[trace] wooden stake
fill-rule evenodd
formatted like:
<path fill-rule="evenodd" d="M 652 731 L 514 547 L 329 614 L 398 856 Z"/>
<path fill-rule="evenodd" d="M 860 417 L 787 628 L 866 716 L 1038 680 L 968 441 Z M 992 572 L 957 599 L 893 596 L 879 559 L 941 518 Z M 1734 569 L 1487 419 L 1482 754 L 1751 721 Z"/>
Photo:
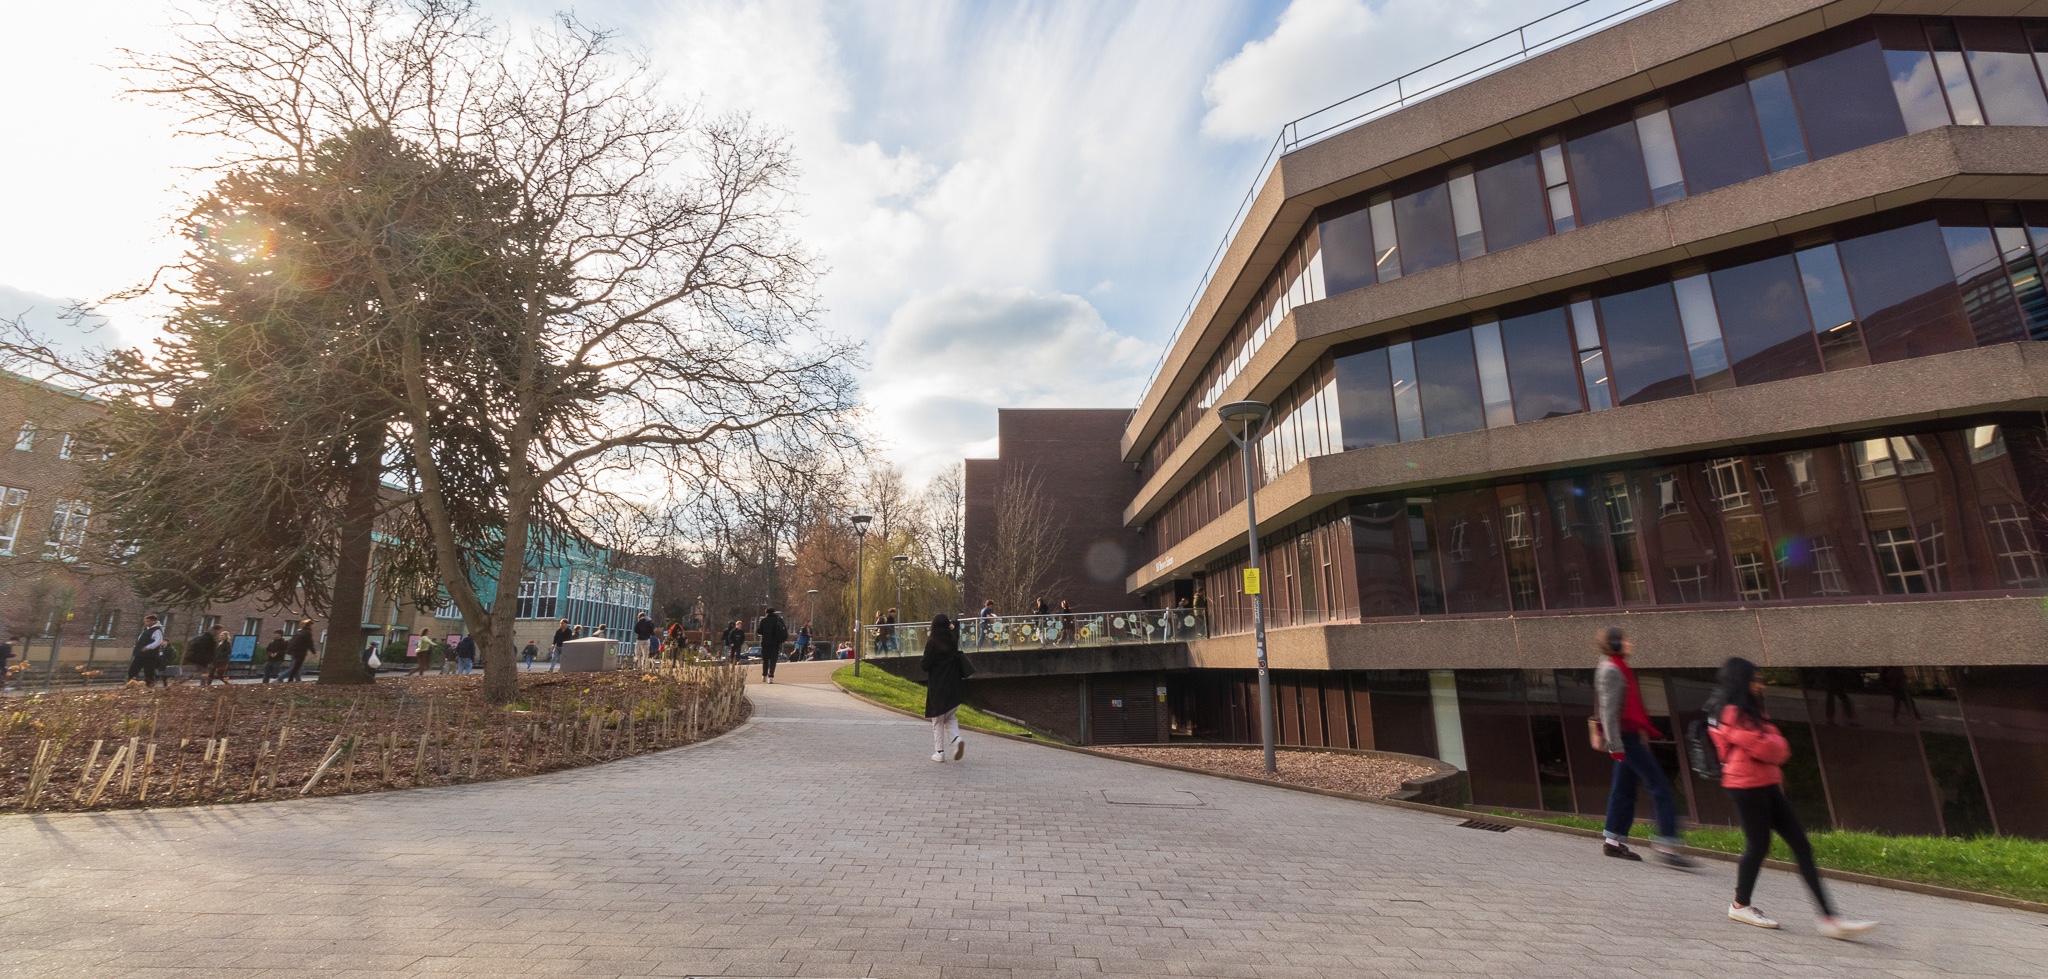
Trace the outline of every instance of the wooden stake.
<path fill-rule="evenodd" d="M 343 739 L 342 735 L 337 735 L 333 740 L 324 759 L 299 793 L 302 797 L 307 794 L 314 788 L 330 766 L 341 752 Z"/>
<path fill-rule="evenodd" d="M 82 799 L 84 790 L 103 744 L 103 740 L 94 740 L 87 762 L 81 771 L 78 786 L 74 793 L 74 803 Z"/>
<path fill-rule="evenodd" d="M 46 772 L 46 762 L 50 753 L 50 739 L 41 739 L 37 753 L 31 767 L 29 780 L 24 792 L 22 807 L 25 810 L 33 806 L 41 790 L 41 784 Z"/>
<path fill-rule="evenodd" d="M 221 782 L 224 769 L 224 765 L 228 752 L 228 738 L 222 738 L 219 743 L 215 759 L 215 767 L 211 783 L 211 787 L 218 788 Z"/>
<path fill-rule="evenodd" d="M 154 755 L 157 749 L 157 743 L 153 741 L 148 745 L 143 767 L 142 778 L 137 801 L 146 801 L 149 783 L 153 770 Z"/>
<path fill-rule="evenodd" d="M 423 732 L 420 736 L 415 761 L 413 785 L 417 786 L 423 784 L 426 771 L 425 762 L 427 747 L 427 734 Z"/>
<path fill-rule="evenodd" d="M 120 793 L 124 795 L 131 795 L 134 771 L 139 752 L 139 737 L 130 737 L 127 747 L 127 757 L 123 772 Z"/>
<path fill-rule="evenodd" d="M 123 746 L 118 749 L 116 754 L 104 771 L 85 803 L 88 808 L 95 805 L 126 757 L 129 750 L 127 746 Z"/>
<path fill-rule="evenodd" d="M 352 790 L 353 773 L 356 766 L 356 757 L 359 737 L 350 737 L 347 742 L 344 765 L 344 792 Z"/>
<path fill-rule="evenodd" d="M 252 777 L 249 790 L 249 794 L 253 797 L 261 795 L 264 778 L 264 765 L 271 748 L 271 742 L 265 740 L 260 746 L 252 768 Z"/>

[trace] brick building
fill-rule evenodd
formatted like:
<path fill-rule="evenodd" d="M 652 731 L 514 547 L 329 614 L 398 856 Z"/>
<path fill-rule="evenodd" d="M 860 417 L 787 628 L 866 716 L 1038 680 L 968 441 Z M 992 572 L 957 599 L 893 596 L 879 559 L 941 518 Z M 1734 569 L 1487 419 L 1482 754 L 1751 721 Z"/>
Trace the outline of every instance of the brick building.
<path fill-rule="evenodd" d="M 1440 757 L 1466 770 L 1477 804 L 1599 812 L 1610 763 L 1586 744 L 1595 629 L 1617 623 L 1635 635 L 1648 706 L 1668 735 L 1699 714 L 1717 664 L 1739 654 L 1767 667 L 1769 708 L 1795 745 L 1786 789 L 1811 823 L 1890 832 L 2048 836 L 2048 522 L 2048 285 L 2048 20 L 2014 17 L 2039 6 L 1969 0 L 1677 0 L 1493 71 L 1351 120 L 1294 124 L 1158 373 L 1117 438 L 1117 457 L 1139 470 L 1119 519 L 1138 549 L 1123 586 L 1133 600 L 1162 606 L 1202 581 L 1215 601 L 1214 637 L 1187 643 L 1184 668 L 1158 672 L 1175 736 L 1245 742 L 1258 738 L 1245 562 L 1244 465 L 1213 409 L 1239 399 L 1271 404 L 1254 466 L 1281 743 L 1391 749 Z M 1729 822 L 1723 795 L 1691 775 L 1669 739 L 1657 745 L 1695 819 Z"/>
<path fill-rule="evenodd" d="M 0 372 L 0 428 L 8 439 L 0 448 L 0 630 L 27 638 L 26 648 L 17 642 L 17 653 L 37 670 L 91 663 L 124 664 L 145 613 L 156 612 L 168 622 L 166 636 L 178 643 L 212 624 L 223 624 L 238 637 L 236 657 L 266 641 L 271 630 L 313 616 L 324 648 L 324 612 L 272 607 L 254 599 L 199 608 L 151 608 L 127 586 L 105 554 L 92 553 L 93 505 L 80 468 L 90 450 L 76 438 L 100 410 L 94 398 L 9 373 Z M 371 644 L 402 647 L 418 625 L 431 620 L 407 601 L 377 586 L 374 570 L 363 616 Z"/>

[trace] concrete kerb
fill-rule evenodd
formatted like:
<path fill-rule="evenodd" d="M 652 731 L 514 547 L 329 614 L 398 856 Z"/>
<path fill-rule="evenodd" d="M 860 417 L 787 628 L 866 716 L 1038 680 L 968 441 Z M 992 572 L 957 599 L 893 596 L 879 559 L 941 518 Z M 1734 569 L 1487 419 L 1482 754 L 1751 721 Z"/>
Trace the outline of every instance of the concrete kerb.
<path fill-rule="evenodd" d="M 977 729 L 978 734 L 1128 763 L 1359 802 L 1589 838 L 1601 838 L 1599 831 L 1478 811 L 1293 784 L 1098 751 L 1091 748 Z M 2034 913 L 2048 915 L 2048 904 L 1992 894 L 1839 870 L 1823 868 L 1818 871 L 1825 878 Z M 1688 846 L 1677 848 L 1686 855 L 1728 863 L 1739 861 L 1739 854 Z M 922 716 L 860 695 L 835 683 L 842 692 L 863 702 L 893 713 L 925 720 Z M 1796 864 L 1768 858 L 1764 866 L 1779 870 L 1797 872 Z"/>

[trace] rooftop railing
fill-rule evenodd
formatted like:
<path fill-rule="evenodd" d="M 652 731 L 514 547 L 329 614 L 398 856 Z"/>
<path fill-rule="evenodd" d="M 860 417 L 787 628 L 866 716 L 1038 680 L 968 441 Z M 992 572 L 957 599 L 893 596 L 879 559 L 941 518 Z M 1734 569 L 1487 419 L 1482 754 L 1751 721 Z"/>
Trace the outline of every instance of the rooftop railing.
<path fill-rule="evenodd" d="M 1308 145 L 1386 115 L 1604 29 L 1674 0 L 1582 0 L 1284 124 L 1266 153 L 1177 322 L 1176 329 L 1140 392 L 1149 392 L 1157 382 L 1174 345 L 1217 270 L 1220 259 L 1239 230 L 1250 206 L 1278 158 Z"/>

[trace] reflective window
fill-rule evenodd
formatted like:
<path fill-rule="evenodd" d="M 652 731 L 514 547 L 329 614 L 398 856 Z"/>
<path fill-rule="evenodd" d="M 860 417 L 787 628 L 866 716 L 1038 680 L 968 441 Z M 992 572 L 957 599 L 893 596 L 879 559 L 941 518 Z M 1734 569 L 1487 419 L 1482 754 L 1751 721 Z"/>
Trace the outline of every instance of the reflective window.
<path fill-rule="evenodd" d="M 1582 385 L 1589 409 L 1597 411 L 1613 407 L 1615 403 L 1611 391 L 1611 384 L 1594 305 L 1590 299 L 1575 299 L 1568 308 Z"/>
<path fill-rule="evenodd" d="M 1374 284 L 1375 255 L 1369 213 L 1366 207 L 1359 206 L 1347 211 L 1340 211 L 1324 218 L 1319 225 L 1325 290 L 1331 295 Z"/>
<path fill-rule="evenodd" d="M 1727 351 L 1737 384 L 1752 384 L 1819 373 L 1822 365 L 1800 280 L 1799 269 L 1791 255 L 1783 255 L 1714 271 L 1711 280 Z"/>
<path fill-rule="evenodd" d="M 1686 354 L 1685 336 L 1669 282 L 1598 297 L 1597 305 L 1606 340 L 1607 365 L 1614 398 L 1619 406 L 1644 403 L 1693 393 L 1691 366 Z"/>
<path fill-rule="evenodd" d="M 1907 128 L 1899 112 L 1905 99 L 1895 96 L 1896 87 L 1887 76 L 1888 60 L 1866 24 L 1854 24 L 1815 38 L 1797 49 L 1787 72 L 1811 158 L 1821 159 L 1906 134 Z"/>
<path fill-rule="evenodd" d="M 1392 209 L 1401 254 L 1400 262 L 1402 274 L 1410 274 L 1456 262 L 1459 257 L 1447 186 L 1440 178 L 1395 194 Z"/>
<path fill-rule="evenodd" d="M 1411 441 L 1424 437 L 1423 418 L 1413 343 L 1401 342 L 1387 347 L 1390 375 L 1393 386 L 1398 433 L 1401 441 Z"/>
<path fill-rule="evenodd" d="M 1383 500 L 1355 504 L 1352 511 L 1351 526 L 1361 611 L 1363 617 L 1413 615 L 1417 612 L 1413 577 L 1408 570 L 1410 546 L 1407 537 L 1407 507 L 1400 501 Z"/>
<path fill-rule="evenodd" d="M 1448 184 L 1458 253 L 1461 260 L 1473 258 L 1483 254 L 1486 249 L 1478 202 L 1475 179 L 1470 165 L 1452 169 Z"/>
<path fill-rule="evenodd" d="M 1728 360 L 1709 281 L 1705 275 L 1691 274 L 1675 278 L 1672 287 L 1686 340 L 1696 391 L 1709 391 L 1726 389 L 1735 383 L 1728 369 Z"/>
<path fill-rule="evenodd" d="M 1333 360 L 1341 418 L 1342 448 L 1347 450 L 1393 443 L 1401 440 L 1394 415 L 1392 390 L 1386 348 L 1377 348 L 1338 356 Z"/>
<path fill-rule="evenodd" d="M 2044 282 L 2035 253 L 2031 231 L 2019 205 L 1994 204 L 1987 207 L 2001 262 L 2018 306 L 2029 338 L 2038 339 L 2048 334 L 2048 282 Z"/>
<path fill-rule="evenodd" d="M 1557 307 L 1503 319 L 1499 325 L 1512 390 L 1515 417 L 1523 423 L 1583 411 L 1578 365 L 1564 308 Z"/>
<path fill-rule="evenodd" d="M 1837 245 L 1872 363 L 1881 363 L 1967 348 L 1975 344 L 1947 259 L 1940 230 L 1934 221 L 1922 222 L 1841 240 Z"/>
<path fill-rule="evenodd" d="M 1502 612 L 1511 608 L 1497 525 L 1497 499 L 1493 488 L 1434 494 L 1436 543 L 1443 582 L 1443 602 L 1448 613 Z"/>
<path fill-rule="evenodd" d="M 1496 252 L 1549 234 L 1549 224 L 1545 209 L 1542 177 L 1536 155 L 1525 150 L 1491 162 L 1483 162 L 1474 175 L 1480 216 L 1487 250 Z"/>
<path fill-rule="evenodd" d="M 1808 162 L 1808 154 L 1798 112 L 1781 61 L 1774 59 L 1750 68 L 1746 73 L 1751 99 L 1754 104 L 1767 158 L 1773 172 Z"/>
<path fill-rule="evenodd" d="M 1957 203 L 1938 207 L 1942 232 L 1957 285 L 1961 289 L 1963 304 L 1978 345 L 1988 345 L 2025 339 L 2027 335 L 2001 249 L 1981 205 Z"/>
<path fill-rule="evenodd" d="M 1947 99 L 1951 116 L 1956 123 L 1962 125 L 1984 125 L 1985 120 L 1977 102 L 1976 94 L 1958 38 L 1953 28 L 1945 22 L 1929 22 L 1924 25 L 1939 77 Z"/>
<path fill-rule="evenodd" d="M 1383 192 L 1372 196 L 1369 208 L 1372 238 L 1376 249 L 1374 257 L 1374 270 L 1378 281 L 1389 281 L 1400 277 L 1402 273 L 1402 259 L 1400 245 L 1396 232 L 1393 203 L 1390 195 Z"/>
<path fill-rule="evenodd" d="M 1605 113 L 1581 121 L 1566 134 L 1565 145 L 1572 187 L 1578 206 L 1578 224 L 1590 224 L 1648 208 L 1651 199 L 1634 121 L 1626 113 Z"/>
<path fill-rule="evenodd" d="M 1429 437 L 1472 431 L 1485 427 L 1484 411 L 1478 387 L 1477 374 L 1470 332 L 1461 329 L 1414 341 L 1413 346 L 1425 430 Z"/>
<path fill-rule="evenodd" d="M 1795 256 L 1810 316 L 1818 338 L 1824 365 L 1828 371 L 1867 365 L 1868 359 L 1849 296 L 1839 257 L 1832 242 L 1800 250 Z"/>
<path fill-rule="evenodd" d="M 1577 475 L 1552 480 L 1539 486 L 1544 500 L 1538 522 L 1539 543 L 1536 549 L 1546 608 L 1563 609 L 1612 607 L 1615 603 L 1607 532 L 1602 519 L 1601 487 L 1595 476 Z"/>
<path fill-rule="evenodd" d="M 1683 162 L 1687 190 L 1694 195 L 1763 175 L 1769 170 L 1747 84 L 1737 74 L 1721 73 L 1681 89 L 1669 111 L 1677 147 Z"/>
<path fill-rule="evenodd" d="M 1966 18 L 1955 22 L 1988 124 L 2048 126 L 2048 102 L 2023 30 L 2017 21 L 1997 18 Z"/>
<path fill-rule="evenodd" d="M 1638 138 L 1641 145 L 1653 203 L 1661 205 L 1686 197 L 1686 187 L 1670 119 L 1664 101 L 1660 99 L 1638 106 L 1635 111 Z"/>
<path fill-rule="evenodd" d="M 1474 325 L 1471 331 L 1487 428 L 1505 427 L 1517 423 L 1509 386 L 1505 356 L 1502 346 L 1500 325 L 1497 321 L 1489 320 Z"/>
<path fill-rule="evenodd" d="M 1539 156 L 1553 233 L 1563 233 L 1576 227 L 1578 223 L 1572 198 L 1561 140 L 1556 136 L 1548 136 L 1540 143 Z"/>
<path fill-rule="evenodd" d="M 1875 25 L 1895 100 L 1903 115 L 1903 124 L 1909 133 L 1949 125 L 1951 121 L 1945 97 L 1924 33 L 1915 21 L 1899 18 L 1878 18 Z"/>

